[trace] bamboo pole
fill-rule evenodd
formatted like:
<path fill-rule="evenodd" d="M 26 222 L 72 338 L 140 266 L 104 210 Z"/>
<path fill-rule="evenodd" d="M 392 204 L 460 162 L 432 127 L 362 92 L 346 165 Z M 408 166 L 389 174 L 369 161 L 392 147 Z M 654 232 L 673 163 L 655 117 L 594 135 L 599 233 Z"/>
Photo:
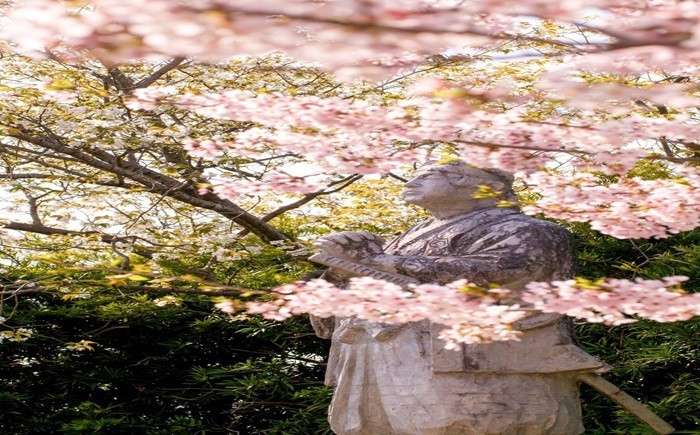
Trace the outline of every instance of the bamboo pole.
<path fill-rule="evenodd" d="M 664 435 L 673 433 L 675 429 L 661 418 L 631 396 L 623 391 L 619 388 L 606 380 L 602 376 L 589 372 L 579 374 L 578 379 L 597 390 L 637 417 L 655 431 L 660 434 Z"/>

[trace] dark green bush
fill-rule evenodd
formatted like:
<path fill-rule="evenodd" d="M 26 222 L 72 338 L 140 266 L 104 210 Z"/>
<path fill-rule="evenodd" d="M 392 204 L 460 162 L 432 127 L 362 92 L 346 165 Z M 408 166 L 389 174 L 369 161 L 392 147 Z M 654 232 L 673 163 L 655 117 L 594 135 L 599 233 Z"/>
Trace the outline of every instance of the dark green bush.
<path fill-rule="evenodd" d="M 34 337 L 25 341 L 0 343 L 0 433 L 239 433 L 306 434 L 327 432 L 326 413 L 331 391 L 322 385 L 328 343 L 316 338 L 304 317 L 276 324 L 253 317 L 224 315 L 215 310 L 209 297 L 185 296 L 180 303 L 157 307 L 153 300 L 160 295 L 121 294 L 109 289 L 95 292 L 89 299 L 64 300 L 57 294 L 38 294 L 21 299 L 9 326 L 25 326 L 34 329 Z M 615 367 L 606 377 L 643 402 L 684 433 L 700 433 L 700 322 L 696 321 L 668 324 L 641 322 L 626 326 L 578 325 L 578 332 L 583 348 Z M 700 230 L 657 241 L 621 241 L 592 232 L 583 224 L 572 227 L 579 248 L 579 274 L 585 277 L 655 278 L 682 273 L 692 278 L 686 290 L 698 291 L 700 279 Z M 644 425 L 591 388 L 581 388 L 587 434 L 650 433 Z M 239 272 L 239 284 L 246 282 L 260 289 L 301 275 L 309 266 L 289 267 L 288 259 L 265 252 Z M 69 350 L 66 344 L 92 340 L 93 350 Z"/>

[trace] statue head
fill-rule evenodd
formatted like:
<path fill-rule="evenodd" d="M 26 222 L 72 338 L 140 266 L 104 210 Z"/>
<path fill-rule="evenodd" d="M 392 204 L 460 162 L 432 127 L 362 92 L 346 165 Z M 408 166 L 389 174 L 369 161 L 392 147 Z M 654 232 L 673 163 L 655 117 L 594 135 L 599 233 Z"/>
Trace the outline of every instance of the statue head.
<path fill-rule="evenodd" d="M 500 200 L 504 200 L 516 203 L 517 199 L 512 188 L 514 178 L 512 174 L 495 168 L 482 169 L 470 166 L 461 160 L 444 164 L 433 164 L 423 166 L 414 172 L 414 177 L 405 184 L 402 196 L 405 201 L 415 204 L 427 209 L 435 214 L 445 210 L 462 210 L 466 212 L 478 209 L 495 206 Z M 489 186 L 491 190 L 500 193 L 497 198 L 474 198 L 480 190 L 479 186 Z"/>

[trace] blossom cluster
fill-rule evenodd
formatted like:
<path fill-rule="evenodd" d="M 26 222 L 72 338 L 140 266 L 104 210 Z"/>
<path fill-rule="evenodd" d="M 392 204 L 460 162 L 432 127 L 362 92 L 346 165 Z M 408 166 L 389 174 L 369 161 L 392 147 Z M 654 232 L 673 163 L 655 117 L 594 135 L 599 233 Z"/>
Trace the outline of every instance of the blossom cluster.
<path fill-rule="evenodd" d="M 151 59 L 166 56 L 185 56 L 211 60 L 224 59 L 234 55 L 254 55 L 281 50 L 299 59 L 320 63 L 330 69 L 345 75 L 385 75 L 396 66 L 406 67 L 449 48 L 482 45 L 490 37 L 528 36 L 519 26 L 524 16 L 572 22 L 583 20 L 591 10 L 601 11 L 600 28 L 612 39 L 611 44 L 623 42 L 630 47 L 661 45 L 689 50 L 697 49 L 700 35 L 697 24 L 700 14 L 694 2 L 685 0 L 639 0 L 631 3 L 617 0 L 531 1 L 494 0 L 475 2 L 448 0 L 346 0 L 342 1 L 266 0 L 255 2 L 240 0 L 202 0 L 191 4 L 173 0 L 95 0 L 88 6 L 44 0 L 25 0 L 10 4 L 5 13 L 9 21 L 1 33 L 3 38 L 28 49 L 51 48 L 64 43 L 83 50 L 111 63 L 138 58 Z"/>
<path fill-rule="evenodd" d="M 268 302 L 251 302 L 246 305 L 249 313 L 260 314 L 269 319 L 282 320 L 297 314 L 307 313 L 320 317 L 356 317 L 372 322 L 393 324 L 420 321 L 426 319 L 447 327 L 440 337 L 453 346 L 460 342 L 468 343 L 517 339 L 518 332 L 510 326 L 525 315 L 517 306 L 495 304 L 509 291 L 502 289 L 495 289 L 476 294 L 465 280 L 454 282 L 445 286 L 426 284 L 415 286 L 409 291 L 388 282 L 368 277 L 351 278 L 348 288 L 341 289 L 324 280 L 318 279 L 307 282 L 297 282 L 279 287 L 273 290 L 278 299 Z"/>
<path fill-rule="evenodd" d="M 503 288 L 481 289 L 462 279 L 446 285 L 424 284 L 413 286 L 408 290 L 387 282 L 368 277 L 352 278 L 346 288 L 340 288 L 322 279 L 287 284 L 273 290 L 274 300 L 265 302 L 248 302 L 247 313 L 260 314 L 269 319 L 283 320 L 295 315 L 306 313 L 323 318 L 334 317 L 356 317 L 374 323 L 397 324 L 427 320 L 445 327 L 440 336 L 450 349 L 461 343 L 474 343 L 518 339 L 517 321 L 537 312 L 558 313 L 589 321 L 615 325 L 635 322 L 642 318 L 662 322 L 684 321 L 700 314 L 700 294 L 687 294 L 676 287 L 688 277 L 675 276 L 657 280 L 642 280 L 607 279 L 601 282 L 588 282 L 581 280 L 528 283 L 524 291 L 516 292 Z M 224 311 L 234 312 L 234 304 L 221 303 L 217 306 Z"/>
<path fill-rule="evenodd" d="M 610 325 L 618 325 L 636 322 L 638 317 L 661 322 L 671 322 L 688 320 L 700 314 L 700 294 L 687 294 L 681 291 L 669 291 L 669 287 L 675 286 L 687 280 L 685 276 L 673 276 L 657 280 L 636 279 L 632 281 L 620 279 L 607 279 L 602 282 L 592 285 L 574 280 L 556 281 L 549 283 L 530 283 L 521 297 L 523 301 L 544 312 L 560 313 L 591 322 L 604 323 Z"/>
<path fill-rule="evenodd" d="M 226 143 L 210 140 L 186 141 L 185 145 L 190 153 L 199 157 L 214 157 L 224 152 L 244 157 L 258 156 L 262 147 L 269 147 L 277 152 L 303 156 L 325 170 L 343 173 L 385 173 L 408 164 L 425 159 L 425 150 L 402 145 L 398 142 L 419 142 L 426 137 L 404 107 L 379 106 L 370 104 L 363 100 L 349 101 L 341 98 L 295 97 L 278 94 L 268 94 L 260 95 L 249 91 L 233 90 L 218 94 L 208 94 L 172 96 L 169 88 L 138 89 L 130 107 L 137 109 L 149 109 L 165 101 L 210 117 L 252 122 L 261 125 L 238 133 L 234 141 Z"/>
<path fill-rule="evenodd" d="M 366 2 L 361 0 L 316 2 L 304 0 L 283 1 L 267 0 L 254 3 L 236 0 L 204 0 L 192 5 L 174 0 L 151 0 L 147 2 L 132 0 L 95 0 L 90 7 L 79 8 L 49 0 L 28 0 L 12 5 L 6 13 L 11 23 L 2 30 L 2 37 L 28 49 L 51 48 L 63 43 L 78 49 L 85 49 L 104 61 L 111 63 L 135 59 L 156 59 L 168 56 L 184 56 L 210 60 L 220 60 L 236 55 L 255 55 L 282 50 L 299 59 L 321 63 L 328 68 L 350 75 L 379 73 L 386 74 L 387 69 L 419 63 L 426 57 L 442 51 L 451 46 L 462 46 L 484 41 L 484 36 L 513 26 L 515 19 L 488 17 L 478 14 L 459 17 L 451 5 L 415 0 Z M 375 27 L 375 32 L 364 32 L 368 26 Z M 415 33 L 412 38 L 405 38 L 407 32 Z"/>
<path fill-rule="evenodd" d="M 261 126 L 239 133 L 234 141 L 226 143 L 211 141 L 186 142 L 189 151 L 197 156 L 212 157 L 225 150 L 243 157 L 253 156 L 262 146 L 271 147 L 278 151 L 303 156 L 325 169 L 348 173 L 383 173 L 425 157 L 419 145 L 440 142 L 456 142 L 465 160 L 477 166 L 498 167 L 506 170 L 531 172 L 539 170 L 557 153 L 569 153 L 578 156 L 576 164 L 584 169 L 615 173 L 626 173 L 638 160 L 651 156 L 648 150 L 627 147 L 633 141 L 650 141 L 663 136 L 681 140 L 691 140 L 700 134 L 700 127 L 681 117 L 672 120 L 632 116 L 601 124 L 552 122 L 542 123 L 528 121 L 523 109 L 517 108 L 503 112 L 483 111 L 460 98 L 436 99 L 419 96 L 409 98 L 394 106 L 373 105 L 364 100 L 350 101 L 336 97 L 295 97 L 279 94 L 259 95 L 251 91 L 232 90 L 223 93 L 173 96 L 170 88 L 155 88 L 136 90 L 136 97 L 130 104 L 132 108 L 151 108 L 165 102 L 211 117 L 253 122 Z"/>
<path fill-rule="evenodd" d="M 636 177 L 622 177 L 616 182 L 606 185 L 602 184 L 597 177 L 589 173 L 580 173 L 568 176 L 564 176 L 546 172 L 539 172 L 525 177 L 525 182 L 543 196 L 536 202 L 522 206 L 523 212 L 531 215 L 542 213 L 549 217 L 575 222 L 589 222 L 592 228 L 606 234 L 619 238 L 664 238 L 675 233 L 692 230 L 700 225 L 700 174 L 693 168 L 680 167 L 676 170 L 684 175 L 683 179 L 662 179 L 646 180 Z"/>
<path fill-rule="evenodd" d="M 308 178 L 295 176 L 279 172 L 268 172 L 259 180 L 251 180 L 239 183 L 222 183 L 213 186 L 212 191 L 220 197 L 228 199 L 234 199 L 241 195 L 258 195 L 267 193 L 271 190 L 295 194 L 306 194 L 318 191 L 323 190 L 325 186 L 309 181 Z"/>
<path fill-rule="evenodd" d="M 208 116 L 252 122 L 259 126 L 240 133 L 230 142 L 205 141 L 187 142 L 186 146 L 194 155 L 208 157 L 224 152 L 251 158 L 262 147 L 281 153 L 302 156 L 325 171 L 344 173 L 386 173 L 417 161 L 425 161 L 429 145 L 438 142 L 454 142 L 464 160 L 481 167 L 495 167 L 516 172 L 542 199 L 523 208 L 527 214 L 544 213 L 548 216 L 573 221 L 590 222 L 595 230 L 621 238 L 665 237 L 669 234 L 690 230 L 700 225 L 700 175 L 696 168 L 680 165 L 675 170 L 684 179 L 672 180 L 645 180 L 624 176 L 641 159 L 653 157 L 647 149 L 629 144 L 664 137 L 687 140 L 700 136 L 700 127 L 680 116 L 676 119 L 648 118 L 636 115 L 600 124 L 542 123 L 528 121 L 521 109 L 517 108 L 503 112 L 480 110 L 460 99 L 431 99 L 421 94 L 393 106 L 372 105 L 365 101 L 349 101 L 341 98 L 295 97 L 279 94 L 259 95 L 250 91 L 232 90 L 224 93 L 174 96 L 169 89 L 152 88 L 136 91 L 135 108 L 148 108 L 167 102 Z M 242 193 L 259 194 L 270 189 L 293 193 L 307 193 L 321 188 L 305 179 L 281 174 L 271 174 L 258 181 L 219 185 L 213 190 L 224 197 L 232 198 Z M 610 175 L 623 174 L 618 182 L 604 185 L 589 172 L 563 176 L 541 170 L 556 156 L 563 153 L 577 157 L 571 162 L 579 171 L 596 171 Z"/>

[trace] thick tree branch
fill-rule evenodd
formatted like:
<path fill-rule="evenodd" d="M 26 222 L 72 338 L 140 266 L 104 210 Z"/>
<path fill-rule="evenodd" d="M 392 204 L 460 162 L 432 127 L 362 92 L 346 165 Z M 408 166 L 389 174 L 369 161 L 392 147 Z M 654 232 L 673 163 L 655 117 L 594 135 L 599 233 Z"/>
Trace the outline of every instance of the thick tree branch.
<path fill-rule="evenodd" d="M 79 178 L 75 181 L 82 183 L 113 187 L 119 187 L 127 189 L 131 189 L 138 186 L 134 184 L 127 183 L 123 180 L 95 180 L 91 179 L 86 175 L 82 175 L 86 178 Z M 45 179 L 55 177 L 55 174 L 29 173 L 12 173 L 10 174 L 0 174 L 0 179 L 14 180 L 25 179 Z M 61 170 L 59 167 L 55 169 Z"/>
<path fill-rule="evenodd" d="M 38 201 L 37 203 L 38 198 L 32 196 L 27 193 L 25 193 L 28 200 L 29 206 L 29 210 L 30 216 L 34 225 L 39 226 L 43 226 L 38 210 Z"/>
<path fill-rule="evenodd" d="M 132 245 L 133 252 L 145 258 L 153 258 L 153 254 L 160 248 L 177 247 L 172 245 L 167 245 L 156 243 L 142 237 L 134 235 L 125 236 L 113 235 L 93 230 L 83 231 L 62 229 L 62 228 L 51 227 L 41 224 L 33 224 L 17 222 L 9 222 L 1 226 L 7 229 L 24 232 L 29 232 L 37 234 L 50 235 L 83 236 L 99 235 L 100 241 L 109 245 L 113 252 L 124 259 L 124 265 L 121 267 L 125 269 L 129 266 L 129 257 L 116 248 L 116 243 L 123 242 L 134 242 L 138 240 L 142 241 L 154 247 L 150 248 L 133 244 Z M 218 278 L 210 268 L 185 267 L 184 272 L 213 281 Z"/>
<path fill-rule="evenodd" d="M 69 168 L 44 161 L 44 159 L 55 159 L 64 163 L 69 162 L 81 163 L 75 159 L 64 156 L 48 154 L 46 149 L 42 152 L 21 147 L 4 144 L 0 144 L 0 148 L 2 152 L 20 158 L 28 158 L 21 153 L 27 153 L 35 156 L 22 163 L 25 164 L 34 163 L 48 169 L 54 169 L 76 177 L 78 182 L 107 186 L 129 188 L 137 187 L 136 185 L 124 182 L 123 178 L 117 177 L 117 180 L 102 180 L 96 179 L 92 176 Z M 42 179 L 54 177 L 54 174 L 29 173 L 25 174 L 16 174 L 12 171 L 6 174 L 0 174 L 0 179 L 28 179 L 33 178 Z"/>
<path fill-rule="evenodd" d="M 21 126 L 8 126 L 12 128 L 10 135 L 16 138 L 53 151 L 70 156 L 86 165 L 109 172 L 133 181 L 145 186 L 155 193 L 165 194 L 170 197 L 191 205 L 216 212 L 249 230 L 266 242 L 289 239 L 289 237 L 267 223 L 246 211 L 230 201 L 222 199 L 210 192 L 200 193 L 195 186 L 189 186 L 185 189 L 177 189 L 182 183 L 177 180 L 150 169 L 136 161 L 124 161 L 106 151 L 93 147 L 74 148 L 63 144 L 60 137 L 41 137 Z"/>
<path fill-rule="evenodd" d="M 45 163 L 40 161 L 43 159 L 50 159 L 59 160 L 65 162 L 76 162 L 76 160 L 70 157 L 58 155 L 51 153 L 46 149 L 39 151 L 32 149 L 8 144 L 0 142 L 0 148 L 2 152 L 19 158 L 25 159 L 24 164 L 39 162 L 43 165 Z M 29 154 L 33 156 L 31 157 L 23 154 Z"/>

